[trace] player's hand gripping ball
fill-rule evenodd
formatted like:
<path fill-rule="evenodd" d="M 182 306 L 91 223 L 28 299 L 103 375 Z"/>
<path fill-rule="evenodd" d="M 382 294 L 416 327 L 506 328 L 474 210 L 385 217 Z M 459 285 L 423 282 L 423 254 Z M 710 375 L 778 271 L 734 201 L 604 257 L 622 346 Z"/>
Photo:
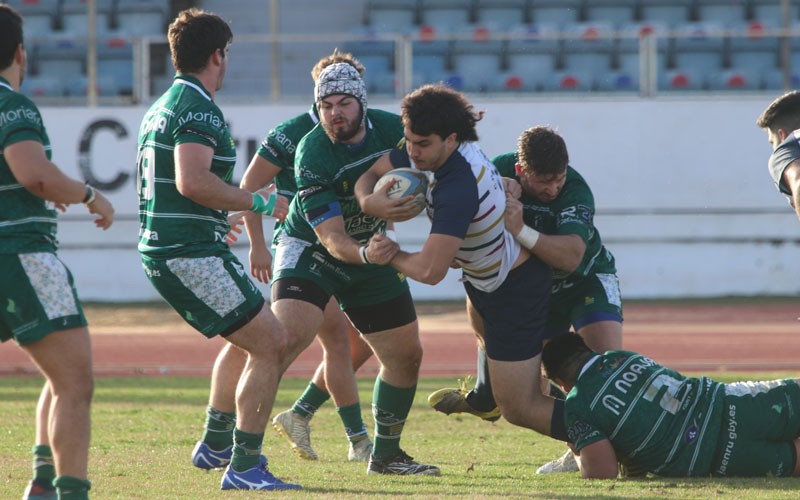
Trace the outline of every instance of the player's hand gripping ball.
<path fill-rule="evenodd" d="M 426 175 L 422 172 L 416 169 L 410 168 L 398 168 L 390 171 L 383 175 L 376 183 L 374 187 L 373 192 L 380 190 L 383 186 L 391 180 L 396 181 L 389 189 L 387 194 L 389 199 L 393 200 L 409 196 L 414 196 L 414 201 L 418 207 L 417 215 L 427 206 L 426 195 L 428 187 L 428 180 Z"/>

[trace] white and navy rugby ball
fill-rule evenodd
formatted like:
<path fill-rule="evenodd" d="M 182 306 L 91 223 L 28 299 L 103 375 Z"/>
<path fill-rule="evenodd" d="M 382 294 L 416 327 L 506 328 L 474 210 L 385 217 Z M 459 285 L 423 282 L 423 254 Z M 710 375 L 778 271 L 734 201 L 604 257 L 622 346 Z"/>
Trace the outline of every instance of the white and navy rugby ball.
<path fill-rule="evenodd" d="M 373 191 L 377 191 L 389 181 L 394 180 L 395 182 L 388 191 L 388 199 L 396 199 L 408 196 L 414 196 L 420 212 L 427 206 L 426 198 L 426 194 L 428 187 L 428 179 L 424 172 L 411 168 L 398 168 L 390 171 L 383 175 L 377 182 L 374 187 Z"/>

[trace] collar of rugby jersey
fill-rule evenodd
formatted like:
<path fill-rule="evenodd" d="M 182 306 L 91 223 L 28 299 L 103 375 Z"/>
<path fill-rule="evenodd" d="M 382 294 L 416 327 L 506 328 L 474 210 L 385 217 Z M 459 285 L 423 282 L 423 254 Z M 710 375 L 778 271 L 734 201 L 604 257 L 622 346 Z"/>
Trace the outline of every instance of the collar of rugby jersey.
<path fill-rule="evenodd" d="M 9 83 L 4 77 L 0 76 L 0 86 L 5 87 L 9 90 L 13 91 L 13 89 Z"/>
<path fill-rule="evenodd" d="M 185 85 L 194 89 L 202 95 L 209 101 L 213 101 L 210 94 L 204 87 L 200 81 L 195 77 L 189 75 L 181 74 L 176 74 L 174 81 L 177 84 Z"/>

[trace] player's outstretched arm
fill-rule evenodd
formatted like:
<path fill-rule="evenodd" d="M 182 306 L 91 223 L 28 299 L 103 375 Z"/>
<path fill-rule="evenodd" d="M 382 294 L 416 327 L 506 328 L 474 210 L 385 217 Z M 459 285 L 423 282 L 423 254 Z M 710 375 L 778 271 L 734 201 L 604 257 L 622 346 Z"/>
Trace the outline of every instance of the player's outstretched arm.
<path fill-rule="evenodd" d="M 99 215 L 94 224 L 105 230 L 113 224 L 114 207 L 103 194 L 77 180 L 66 175 L 52 162 L 48 159 L 42 144 L 36 141 L 22 141 L 3 148 L 3 153 L 14 177 L 20 184 L 33 194 L 41 198 L 55 203 L 57 207 L 62 208 L 66 205 L 80 203 L 86 204 L 90 213 Z"/>

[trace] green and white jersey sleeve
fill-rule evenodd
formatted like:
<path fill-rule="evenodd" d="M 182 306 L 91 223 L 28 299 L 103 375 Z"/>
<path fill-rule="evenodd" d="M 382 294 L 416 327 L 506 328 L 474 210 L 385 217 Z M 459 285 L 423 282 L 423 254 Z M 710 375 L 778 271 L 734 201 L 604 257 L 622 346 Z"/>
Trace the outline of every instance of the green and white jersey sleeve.
<path fill-rule="evenodd" d="M 40 112 L 34 103 L 25 96 L 13 90 L 8 81 L 0 77 L 0 241 L 0 253 L 10 254 L 49 251 L 55 251 L 57 246 L 57 219 L 54 204 L 34 195 L 18 183 L 7 162 L 4 154 L 5 148 L 22 141 L 35 141 L 41 143 L 44 148 L 47 158 L 51 159 L 51 145 Z"/>
<path fill-rule="evenodd" d="M 599 231 L 594 225 L 595 204 L 593 194 L 587 182 L 574 168 L 568 166 L 565 184 L 560 194 L 553 202 L 546 204 L 524 193 L 520 200 L 523 205 L 523 218 L 526 224 L 544 234 L 557 235 L 577 234 L 587 244 L 584 256 L 578 268 L 570 274 L 554 269 L 554 279 L 574 278 L 599 273 L 616 274 L 614 256 L 603 246 Z M 497 156 L 492 160 L 502 176 L 518 180 L 515 170 L 517 159 L 516 151 Z"/>
<path fill-rule="evenodd" d="M 362 212 L 354 194 L 354 186 L 359 177 L 373 165 L 376 160 L 396 146 L 404 136 L 399 115 L 383 111 L 370 109 L 367 115 L 367 132 L 363 142 L 355 146 L 330 141 L 321 125 L 316 126 L 299 144 L 295 160 L 295 172 L 298 192 L 291 204 L 283 229 L 287 235 L 313 243 L 318 241 L 312 227 L 332 216 L 342 215 L 347 235 L 361 242 L 366 242 L 372 234 L 385 230 L 386 222 Z"/>
<path fill-rule="evenodd" d="M 235 147 L 223 115 L 199 80 L 189 76 L 178 75 L 170 89 L 155 102 L 145 115 L 139 131 L 137 163 L 140 230 L 138 247 L 140 252 L 153 258 L 169 258 L 179 256 L 205 256 L 226 248 L 225 236 L 230 229 L 226 219 L 227 212 L 203 206 L 181 195 L 177 189 L 174 154 L 176 146 L 185 143 L 198 143 L 213 149 L 211 172 L 227 183 L 231 181 L 236 158 Z"/>
<path fill-rule="evenodd" d="M 273 181 L 279 193 L 291 201 L 297 192 L 297 186 L 295 178 L 294 162 L 298 144 L 304 136 L 314 128 L 319 121 L 316 114 L 316 109 L 313 105 L 309 111 L 283 122 L 270 131 L 258 148 L 256 154 L 281 169 Z M 283 222 L 276 222 L 273 231 L 273 244 L 276 245 L 283 228 Z"/>
<path fill-rule="evenodd" d="M 722 385 L 707 378 L 689 378 L 659 365 L 647 357 L 629 351 L 609 351 L 588 361 L 565 402 L 565 417 L 569 438 L 578 450 L 602 439 L 609 439 L 620 463 L 665 476 L 701 476 L 709 474 L 721 427 L 724 391 Z"/>

